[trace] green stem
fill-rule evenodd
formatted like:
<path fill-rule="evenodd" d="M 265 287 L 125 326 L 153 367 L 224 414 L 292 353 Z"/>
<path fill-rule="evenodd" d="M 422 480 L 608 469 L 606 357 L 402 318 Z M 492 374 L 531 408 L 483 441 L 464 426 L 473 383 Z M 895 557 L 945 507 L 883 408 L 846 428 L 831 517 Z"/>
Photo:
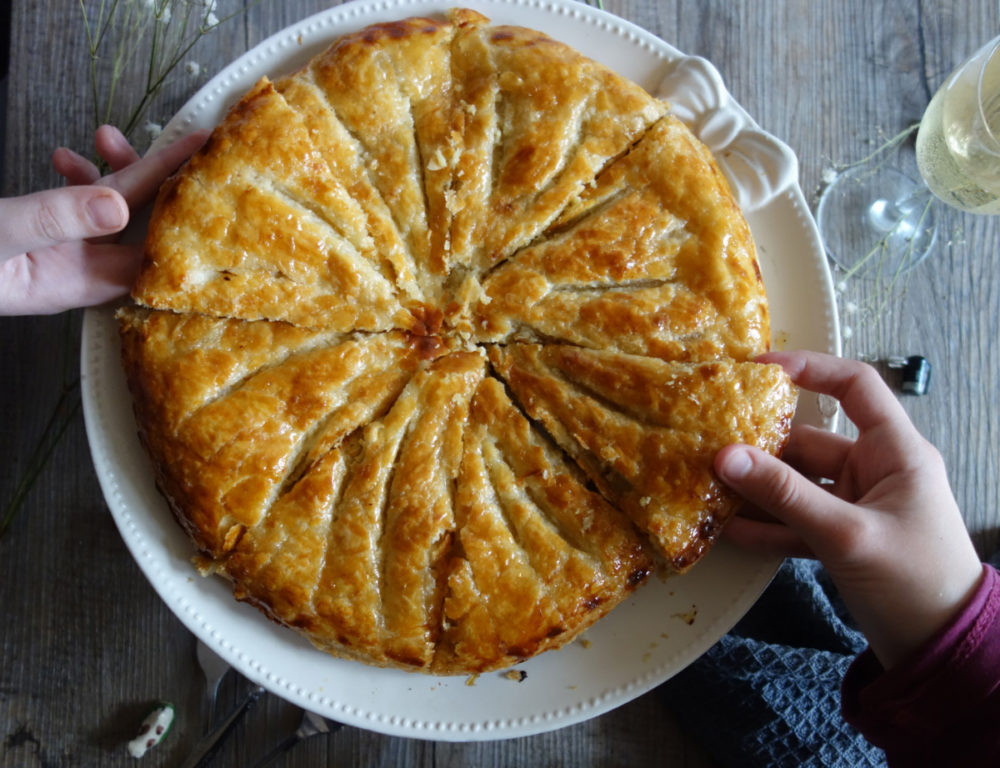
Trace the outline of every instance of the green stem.
<path fill-rule="evenodd" d="M 887 141 L 882 144 L 862 159 L 839 168 L 842 171 L 859 166 L 866 165 L 875 158 L 900 144 L 919 128 L 919 121 L 908 126 Z"/>
<path fill-rule="evenodd" d="M 2 537 L 28 496 L 38 478 L 46 466 L 51 455 L 79 411 L 81 404 L 79 388 L 79 377 L 64 388 L 39 440 L 30 456 L 12 495 L 5 505 L 0 520 L 0 537 Z"/>
<path fill-rule="evenodd" d="M 84 0 L 79 0 L 80 7 L 83 17 L 85 30 L 87 35 L 90 64 L 90 73 L 93 117 L 95 129 L 99 120 L 99 102 L 97 78 L 97 45 L 94 40 L 94 36 L 90 24 L 88 13 L 85 5 Z M 99 13 L 97 28 L 99 28 L 101 20 L 100 15 L 103 11 L 103 0 L 102 1 Z"/>

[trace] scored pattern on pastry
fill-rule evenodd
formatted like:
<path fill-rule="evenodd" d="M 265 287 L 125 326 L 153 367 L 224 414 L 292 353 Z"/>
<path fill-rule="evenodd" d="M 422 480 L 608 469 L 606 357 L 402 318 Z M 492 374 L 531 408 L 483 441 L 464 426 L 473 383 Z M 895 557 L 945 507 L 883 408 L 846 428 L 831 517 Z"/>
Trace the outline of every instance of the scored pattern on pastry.
<path fill-rule="evenodd" d="M 334 655 L 441 675 L 502 668 L 568 642 L 618 604 L 657 567 L 684 572 L 708 550 L 737 502 L 712 474 L 713 454 L 732 441 L 750 442 L 777 454 L 788 433 L 796 394 L 780 368 L 749 362 L 769 344 L 767 303 L 749 230 L 710 154 L 662 103 L 606 68 L 536 31 L 495 25 L 473 11 L 458 10 L 441 19 L 411 19 L 369 27 L 340 39 L 299 71 L 273 83 L 264 78 L 230 111 L 206 144 L 161 190 L 151 220 L 134 305 L 119 310 L 124 362 L 142 441 L 151 455 L 159 487 L 200 553 L 203 569 L 229 578 L 236 595 Z"/>
<path fill-rule="evenodd" d="M 541 423 L 559 446 L 573 458 L 603 494 L 624 510 L 651 539 L 675 570 L 684 570 L 704 553 L 737 502 L 708 470 L 719 448 L 732 442 L 755 443 L 774 454 L 780 449 L 792 415 L 788 407 L 792 394 L 788 378 L 778 366 L 755 365 L 726 360 L 695 363 L 674 362 L 567 346 L 518 344 L 490 349 L 490 358 L 528 415 Z"/>

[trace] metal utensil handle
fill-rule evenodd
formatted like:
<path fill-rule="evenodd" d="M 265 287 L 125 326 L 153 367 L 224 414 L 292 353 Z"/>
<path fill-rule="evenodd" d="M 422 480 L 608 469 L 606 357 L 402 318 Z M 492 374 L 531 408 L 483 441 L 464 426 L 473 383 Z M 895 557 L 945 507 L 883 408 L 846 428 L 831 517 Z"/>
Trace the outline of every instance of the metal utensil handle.
<path fill-rule="evenodd" d="M 252 768 L 264 768 L 269 765 L 278 757 L 302 741 L 320 735 L 329 735 L 343 728 L 343 724 L 336 721 L 330 720 L 311 713 L 305 712 L 303 720 L 298 729 L 280 742 L 263 757 L 253 764 Z"/>
<path fill-rule="evenodd" d="M 251 690 L 227 718 L 199 741 L 183 764 L 181 768 L 203 768 L 211 760 L 222 741 L 236 724 L 256 702 L 264 692 L 264 687 L 258 686 Z"/>
<path fill-rule="evenodd" d="M 253 768 L 263 768 L 271 763 L 282 754 L 288 751 L 299 742 L 303 739 L 298 733 L 293 733 L 281 741 L 270 751 L 263 757 L 253 765 Z"/>

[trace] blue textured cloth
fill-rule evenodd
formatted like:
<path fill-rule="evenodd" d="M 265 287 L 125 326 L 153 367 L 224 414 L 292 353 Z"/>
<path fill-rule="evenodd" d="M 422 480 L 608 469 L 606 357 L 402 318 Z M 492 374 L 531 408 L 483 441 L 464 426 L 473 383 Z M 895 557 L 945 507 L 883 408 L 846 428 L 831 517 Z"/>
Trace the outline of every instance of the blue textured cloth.
<path fill-rule="evenodd" d="M 850 663 L 868 644 L 862 634 L 854 627 L 827 573 L 814 560 L 787 560 L 761 598 L 737 626 L 702 657 L 660 688 L 683 726 L 696 737 L 713 759 L 726 768 L 809 768 L 816 767 L 859 768 L 886 765 L 884 753 L 871 745 L 842 719 L 840 712 L 840 685 Z"/>

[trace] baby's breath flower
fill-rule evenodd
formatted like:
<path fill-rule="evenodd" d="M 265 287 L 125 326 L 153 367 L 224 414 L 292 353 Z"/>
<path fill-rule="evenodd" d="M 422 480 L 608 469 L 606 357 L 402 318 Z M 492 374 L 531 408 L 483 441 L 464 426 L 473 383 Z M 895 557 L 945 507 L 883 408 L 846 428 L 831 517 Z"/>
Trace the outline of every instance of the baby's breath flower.
<path fill-rule="evenodd" d="M 147 12 L 151 14 L 158 23 L 165 24 L 170 23 L 171 15 L 170 0 L 142 0 L 141 5 L 145 8 Z"/>
<path fill-rule="evenodd" d="M 162 125 L 148 120 L 144 127 L 144 130 L 151 140 L 157 138 L 162 133 L 163 127 Z"/>
<path fill-rule="evenodd" d="M 117 0 L 107 3 L 102 0 L 96 10 L 92 7 L 95 3 L 80 3 L 89 47 L 94 126 L 109 123 L 118 125 L 127 138 L 136 133 L 144 133 L 153 137 L 159 132 L 146 119 L 147 111 L 171 76 L 180 68 L 193 78 L 203 75 L 202 65 L 187 58 L 192 48 L 199 40 L 235 14 L 222 14 L 217 0 Z M 115 97 L 126 90 L 120 83 L 126 79 L 144 79 L 145 91 L 134 105 L 120 105 Z M 260 0 L 249 0 L 243 4 L 243 12 Z"/>
<path fill-rule="evenodd" d="M 164 2 L 159 8 L 156 14 L 157 22 L 164 25 L 169 24 L 172 16 L 171 8 L 169 2 Z"/>

